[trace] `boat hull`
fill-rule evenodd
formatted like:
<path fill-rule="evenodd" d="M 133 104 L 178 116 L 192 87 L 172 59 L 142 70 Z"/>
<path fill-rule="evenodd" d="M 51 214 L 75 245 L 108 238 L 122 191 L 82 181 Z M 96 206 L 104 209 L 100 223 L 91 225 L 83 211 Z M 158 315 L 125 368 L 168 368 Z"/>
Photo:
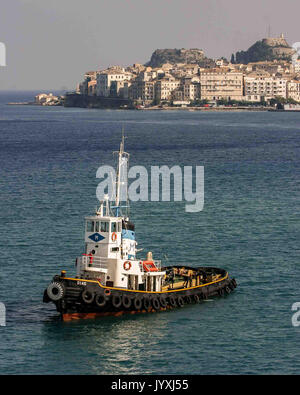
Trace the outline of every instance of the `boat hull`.
<path fill-rule="evenodd" d="M 199 284 L 187 284 L 184 288 L 180 287 L 176 288 L 176 284 L 173 284 L 160 292 L 140 290 L 133 290 L 104 286 L 98 280 L 93 280 L 74 278 L 69 278 L 64 276 L 54 276 L 53 281 L 53 291 L 57 289 L 57 294 L 51 293 L 49 298 L 49 287 L 44 292 L 43 302 L 53 302 L 64 321 L 110 316 L 119 316 L 125 314 L 134 314 L 155 312 L 168 310 L 181 307 L 187 304 L 197 303 L 210 297 L 217 296 L 221 297 L 232 292 L 237 286 L 235 279 L 231 279 L 225 270 L 214 268 L 197 268 L 203 270 L 217 272 L 219 277 L 215 280 Z"/>

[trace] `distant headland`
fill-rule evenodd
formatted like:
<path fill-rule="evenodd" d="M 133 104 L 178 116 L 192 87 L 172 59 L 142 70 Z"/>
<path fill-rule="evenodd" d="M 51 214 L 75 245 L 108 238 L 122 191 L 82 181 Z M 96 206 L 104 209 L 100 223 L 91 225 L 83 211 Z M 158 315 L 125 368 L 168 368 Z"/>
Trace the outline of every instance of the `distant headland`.
<path fill-rule="evenodd" d="M 200 109 L 267 109 L 289 104 L 293 105 L 300 104 L 300 62 L 296 50 L 289 45 L 283 34 L 278 37 L 268 37 L 258 41 L 245 51 L 239 51 L 232 55 L 230 60 L 225 58 L 213 59 L 207 57 L 202 49 L 195 48 L 189 49 L 156 49 L 152 54 L 149 61 L 144 64 L 138 63 L 125 67 L 117 65 L 111 66 L 105 69 L 88 71 L 84 74 L 83 81 L 79 82 L 75 90 L 63 96 L 55 96 L 51 94 L 41 94 L 36 96 L 33 104 L 48 106 L 63 105 L 67 107 L 139 109 L 164 109 L 177 108 Z"/>

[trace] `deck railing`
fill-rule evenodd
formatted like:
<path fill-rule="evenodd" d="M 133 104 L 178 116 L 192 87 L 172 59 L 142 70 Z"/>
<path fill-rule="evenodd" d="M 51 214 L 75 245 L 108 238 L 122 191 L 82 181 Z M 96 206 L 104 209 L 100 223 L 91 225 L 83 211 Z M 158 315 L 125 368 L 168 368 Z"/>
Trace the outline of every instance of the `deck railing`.
<path fill-rule="evenodd" d="M 158 270 L 159 271 L 161 271 L 161 260 L 154 260 L 154 263 Z"/>
<path fill-rule="evenodd" d="M 77 258 L 77 264 L 79 264 L 81 270 L 92 269 L 99 269 L 99 270 L 108 268 L 109 259 L 104 257 L 100 257 L 89 254 L 83 254 L 81 257 Z M 153 261 L 158 271 L 161 271 L 161 261 L 159 260 L 155 260 Z M 144 272 L 143 261 L 139 261 L 139 265 L 142 272 L 143 270 Z"/>
<path fill-rule="evenodd" d="M 90 268 L 99 269 L 107 269 L 108 265 L 108 258 L 101 257 L 97 257 L 92 255 L 87 255 L 85 254 L 78 259 L 81 259 L 81 268 L 84 269 Z"/>

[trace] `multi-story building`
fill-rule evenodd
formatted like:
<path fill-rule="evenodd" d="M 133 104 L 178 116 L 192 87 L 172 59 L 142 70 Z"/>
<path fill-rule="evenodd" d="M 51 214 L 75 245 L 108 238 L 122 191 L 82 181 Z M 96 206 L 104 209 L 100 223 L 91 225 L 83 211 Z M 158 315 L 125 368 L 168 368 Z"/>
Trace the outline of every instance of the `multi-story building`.
<path fill-rule="evenodd" d="M 300 81 L 296 80 L 292 80 L 287 82 L 287 97 L 288 99 L 292 99 L 298 102 L 300 102 Z"/>
<path fill-rule="evenodd" d="M 293 61 L 293 66 L 294 72 L 298 74 L 299 72 L 300 74 L 300 59 L 296 59 L 298 60 Z"/>
<path fill-rule="evenodd" d="M 201 95 L 201 93 L 200 82 L 194 81 L 191 79 L 184 79 L 182 86 L 183 90 L 183 100 L 192 101 L 197 100 L 195 99 L 200 99 Z"/>
<path fill-rule="evenodd" d="M 78 88 L 78 92 L 82 95 L 87 95 L 88 93 L 88 83 L 89 81 L 85 79 L 83 82 L 79 83 Z"/>
<path fill-rule="evenodd" d="M 124 81 L 124 85 L 122 90 L 121 95 L 124 99 L 129 99 L 130 97 L 130 88 L 132 84 L 132 82 L 135 80 L 132 80 L 128 81 Z"/>
<path fill-rule="evenodd" d="M 106 97 L 110 96 L 111 84 L 114 81 L 123 83 L 124 81 L 129 80 L 132 78 L 132 74 L 126 72 L 122 69 L 112 68 L 114 69 L 110 69 L 100 72 L 97 76 L 97 95 L 100 96 L 106 96 Z M 119 87 L 119 89 L 125 85 L 119 84 L 114 84 L 113 91 L 114 95 L 116 91 L 116 85 L 118 90 Z M 117 95 L 118 95 L 118 91 L 117 91 Z"/>
<path fill-rule="evenodd" d="M 97 83 L 97 76 L 98 72 L 96 71 L 88 71 L 90 72 L 86 72 L 84 76 L 84 81 L 79 84 L 77 90 L 80 94 L 85 95 L 94 95 Z"/>
<path fill-rule="evenodd" d="M 118 80 L 113 80 L 110 82 L 109 95 L 107 96 L 114 97 L 124 96 L 124 88 L 125 80 L 120 81 Z"/>
<path fill-rule="evenodd" d="M 90 96 L 94 96 L 96 95 L 97 81 L 98 80 L 90 80 L 92 81 L 88 81 L 87 92 L 88 95 Z"/>
<path fill-rule="evenodd" d="M 139 79 L 138 78 L 133 81 L 132 82 L 129 88 L 129 98 L 135 100 L 137 100 L 145 102 L 152 102 L 155 98 L 155 81 L 153 80 L 151 81 Z"/>
<path fill-rule="evenodd" d="M 269 100 L 277 96 L 285 98 L 287 97 L 287 80 L 280 77 L 272 76 L 266 73 L 252 73 L 244 77 L 244 92 L 246 100 L 250 100 L 250 97 L 255 96 L 260 96 L 260 98 L 264 98 L 265 100 Z"/>
<path fill-rule="evenodd" d="M 229 100 L 242 100 L 243 96 L 243 73 L 241 72 L 232 71 L 222 68 L 217 68 L 213 69 L 206 69 L 201 71 L 200 73 L 201 95 L 201 99 L 212 100 L 218 100 L 222 99 Z"/>
<path fill-rule="evenodd" d="M 171 100 L 172 96 L 172 92 L 176 90 L 180 85 L 180 80 L 176 79 L 173 77 L 164 77 L 164 78 L 157 80 L 156 84 L 155 85 L 155 98 L 160 101 L 167 101 Z"/>
<path fill-rule="evenodd" d="M 186 103 L 188 103 L 197 99 L 200 99 L 201 90 L 200 87 L 200 82 L 194 81 L 190 79 L 182 79 L 180 84 L 179 87 L 172 92 L 172 97 L 173 101 L 183 101 Z"/>

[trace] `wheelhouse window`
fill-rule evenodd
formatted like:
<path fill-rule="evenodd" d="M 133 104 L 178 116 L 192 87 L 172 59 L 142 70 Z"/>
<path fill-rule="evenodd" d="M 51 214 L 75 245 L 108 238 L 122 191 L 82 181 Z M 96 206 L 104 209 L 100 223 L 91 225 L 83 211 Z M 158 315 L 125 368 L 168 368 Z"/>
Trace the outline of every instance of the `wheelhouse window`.
<path fill-rule="evenodd" d="M 117 223 L 118 227 L 118 232 L 121 232 L 122 230 L 122 223 L 120 222 Z"/>
<path fill-rule="evenodd" d="M 101 232 L 108 232 L 109 228 L 108 222 L 101 222 Z"/>
<path fill-rule="evenodd" d="M 99 228 L 100 230 L 99 225 L 99 221 L 96 221 L 95 224 L 95 232 L 99 232 Z"/>
<path fill-rule="evenodd" d="M 88 232 L 94 232 L 94 221 L 87 221 L 86 226 L 87 233 Z"/>
<path fill-rule="evenodd" d="M 111 232 L 116 232 L 117 230 L 117 223 L 116 222 L 112 222 L 111 225 Z"/>

